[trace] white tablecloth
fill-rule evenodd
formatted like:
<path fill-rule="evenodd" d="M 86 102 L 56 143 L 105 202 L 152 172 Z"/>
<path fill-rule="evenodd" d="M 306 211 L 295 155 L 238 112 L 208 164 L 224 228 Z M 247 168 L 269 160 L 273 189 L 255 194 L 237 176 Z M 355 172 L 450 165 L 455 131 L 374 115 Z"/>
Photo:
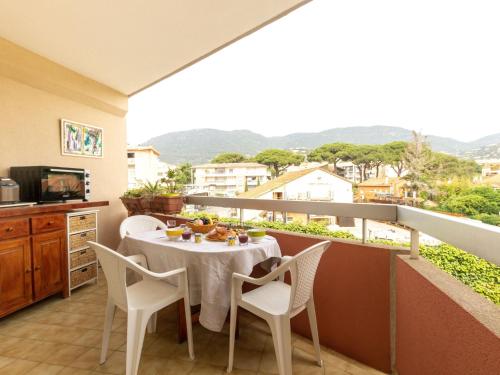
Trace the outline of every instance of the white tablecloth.
<path fill-rule="evenodd" d="M 190 292 L 190 302 L 192 306 L 201 304 L 200 323 L 208 329 L 215 331 L 221 331 L 230 307 L 231 276 L 233 272 L 249 275 L 255 265 L 271 257 L 281 257 L 281 251 L 275 238 L 268 236 L 260 243 L 250 243 L 246 246 L 229 246 L 225 243 L 204 241 L 200 245 L 193 242 L 169 241 L 163 231 L 154 231 L 132 236 L 125 236 L 120 245 L 118 251 L 125 255 L 144 254 L 147 258 L 149 269 L 155 272 L 164 272 L 182 267 L 187 267 Z M 177 284 L 176 277 L 168 281 Z"/>

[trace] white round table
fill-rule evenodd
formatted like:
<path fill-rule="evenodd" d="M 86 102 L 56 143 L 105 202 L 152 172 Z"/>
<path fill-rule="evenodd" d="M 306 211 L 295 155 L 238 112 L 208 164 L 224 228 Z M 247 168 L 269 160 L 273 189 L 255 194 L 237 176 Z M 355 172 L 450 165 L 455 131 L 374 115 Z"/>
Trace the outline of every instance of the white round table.
<path fill-rule="evenodd" d="M 186 266 L 188 276 L 191 306 L 201 305 L 199 322 L 206 328 L 217 332 L 222 330 L 230 305 L 231 277 L 234 272 L 250 275 L 254 266 L 272 257 L 281 257 L 281 252 L 275 237 L 267 236 L 259 243 L 250 242 L 242 247 L 238 243 L 234 246 L 229 246 L 224 242 L 213 242 L 203 239 L 202 243 L 196 244 L 192 238 L 190 242 L 178 241 L 170 241 L 165 235 L 163 231 L 153 231 L 131 236 L 125 236 L 120 245 L 118 251 L 125 255 L 143 254 L 147 258 L 149 269 L 155 272 L 164 272 Z M 174 278 L 168 281 L 175 285 L 178 281 Z"/>

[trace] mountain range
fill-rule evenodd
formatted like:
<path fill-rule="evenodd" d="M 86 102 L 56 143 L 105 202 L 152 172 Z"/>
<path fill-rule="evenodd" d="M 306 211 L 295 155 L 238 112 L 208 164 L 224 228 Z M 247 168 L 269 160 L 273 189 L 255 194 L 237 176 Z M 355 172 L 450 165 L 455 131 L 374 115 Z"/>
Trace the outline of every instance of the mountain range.
<path fill-rule="evenodd" d="M 177 164 L 185 162 L 196 164 L 209 162 L 216 155 L 223 152 L 237 152 L 247 155 L 254 155 L 267 148 L 295 149 L 312 149 L 326 143 L 343 142 L 358 144 L 381 144 L 394 141 L 409 141 L 412 137 L 411 130 L 399 127 L 383 126 L 368 126 L 366 127 L 355 127 L 335 128 L 319 132 L 311 132 L 295 133 L 282 136 L 267 137 L 248 130 L 242 130 L 226 131 L 208 128 L 174 132 L 167 133 L 153 138 L 143 143 L 143 145 L 153 145 L 161 154 L 160 159 L 171 164 Z M 480 148 L 494 144 L 500 144 L 500 132 L 469 142 L 462 142 L 449 137 L 443 137 L 427 135 L 427 139 L 433 150 L 458 155 L 464 155 Z"/>

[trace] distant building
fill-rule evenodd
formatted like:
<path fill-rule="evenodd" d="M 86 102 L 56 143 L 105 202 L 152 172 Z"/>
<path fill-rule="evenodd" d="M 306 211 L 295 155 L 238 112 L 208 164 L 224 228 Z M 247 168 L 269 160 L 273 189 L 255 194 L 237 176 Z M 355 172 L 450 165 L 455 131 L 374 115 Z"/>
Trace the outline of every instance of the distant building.
<path fill-rule="evenodd" d="M 361 182 L 361 173 L 358 167 L 349 161 L 341 161 L 337 163 L 337 174 L 341 175 L 353 183 L 357 183 Z M 388 177 L 393 178 L 397 177 L 396 172 L 388 165 L 380 165 L 377 177 L 377 170 L 375 167 L 371 168 L 366 171 L 367 179 Z M 333 170 L 333 165 L 330 163 L 329 168 Z M 407 172 L 406 170 L 402 174 L 403 177 Z"/>
<path fill-rule="evenodd" d="M 489 160 L 484 160 L 476 161 L 481 167 L 481 176 L 484 177 L 493 176 L 499 174 L 500 174 L 500 160 L 496 159 L 491 159 Z"/>
<path fill-rule="evenodd" d="M 299 165 L 293 165 L 289 166 L 286 170 L 286 172 L 293 172 L 297 171 L 311 168 L 326 167 L 328 163 L 324 162 L 304 162 Z"/>
<path fill-rule="evenodd" d="M 273 180 L 246 192 L 239 194 L 238 198 L 270 199 L 318 201 L 349 203 L 353 203 L 353 196 L 352 183 L 344 178 L 335 174 L 323 167 L 316 167 L 286 173 Z M 272 215 L 272 213 L 255 210 L 244 210 L 244 220 L 269 219 L 268 215 Z M 286 221 L 292 220 L 305 222 L 311 219 L 321 219 L 316 217 L 309 217 L 303 214 L 286 213 Z M 329 221 L 330 218 L 320 217 Z"/>
<path fill-rule="evenodd" d="M 483 179 L 482 182 L 483 183 L 492 187 L 495 189 L 496 189 L 500 190 L 500 174 L 494 174 Z"/>
<path fill-rule="evenodd" d="M 175 168 L 175 166 L 169 165 L 159 160 L 160 153 L 153 146 L 138 146 L 136 147 L 127 147 L 128 171 L 128 187 L 131 188 L 139 187 L 147 182 L 151 182 L 153 183 L 165 176 L 169 168 Z"/>
<path fill-rule="evenodd" d="M 362 182 L 357 185 L 358 190 L 357 195 L 359 200 L 366 201 L 375 199 L 396 198 L 402 198 L 405 194 L 406 181 L 403 180 L 396 177 L 383 177 L 381 178 L 371 178 Z"/>
<path fill-rule="evenodd" d="M 221 163 L 213 164 L 208 164 L 198 165 L 193 167 L 194 185 L 195 192 L 207 192 L 213 196 L 235 196 L 239 193 L 245 192 L 265 183 L 271 178 L 267 166 L 257 163 Z"/>

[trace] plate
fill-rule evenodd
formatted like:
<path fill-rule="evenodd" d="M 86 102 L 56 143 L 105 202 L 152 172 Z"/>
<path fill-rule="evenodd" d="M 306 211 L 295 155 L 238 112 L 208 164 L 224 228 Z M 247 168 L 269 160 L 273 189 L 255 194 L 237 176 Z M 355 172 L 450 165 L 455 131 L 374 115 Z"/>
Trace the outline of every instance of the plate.
<path fill-rule="evenodd" d="M 212 242 L 226 242 L 227 238 L 223 240 L 209 239 L 211 238 L 205 237 L 205 240 Z"/>

